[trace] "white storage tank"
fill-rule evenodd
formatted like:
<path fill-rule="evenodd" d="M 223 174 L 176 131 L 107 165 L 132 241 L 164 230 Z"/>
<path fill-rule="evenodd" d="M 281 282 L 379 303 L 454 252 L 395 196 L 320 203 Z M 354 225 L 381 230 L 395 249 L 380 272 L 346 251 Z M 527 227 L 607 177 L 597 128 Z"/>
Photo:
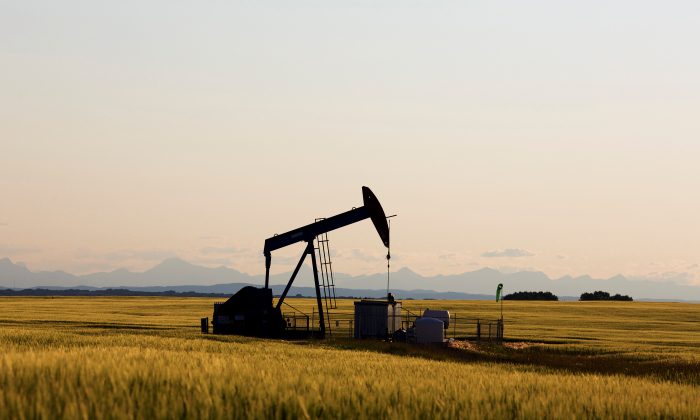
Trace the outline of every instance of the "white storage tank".
<path fill-rule="evenodd" d="M 420 344 L 436 343 L 440 343 L 444 342 L 444 322 L 439 319 L 427 317 L 420 317 L 415 322 L 415 328 L 416 342 Z"/>
<path fill-rule="evenodd" d="M 450 319 L 450 314 L 448 310 L 440 310 L 426 309 L 423 314 L 423 317 L 435 318 L 443 321 L 444 325 L 444 329 L 448 330 Z"/>

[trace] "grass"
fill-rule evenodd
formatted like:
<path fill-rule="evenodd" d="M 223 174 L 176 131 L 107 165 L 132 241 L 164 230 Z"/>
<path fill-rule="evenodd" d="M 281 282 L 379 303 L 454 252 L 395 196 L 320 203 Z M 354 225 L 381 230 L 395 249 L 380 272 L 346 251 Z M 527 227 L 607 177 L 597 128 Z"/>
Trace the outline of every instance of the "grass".
<path fill-rule="evenodd" d="M 623 302 L 505 302 L 506 336 L 515 341 L 542 343 L 519 349 L 482 345 L 471 349 L 431 348 L 388 343 L 345 340 L 287 342 L 283 341 L 203 335 L 198 332 L 199 317 L 211 316 L 212 299 L 186 298 L 4 298 L 0 299 L 0 418 L 389 418 L 698 418 L 700 411 L 700 306 L 690 304 Z M 429 306 L 448 308 L 466 317 L 494 318 L 498 313 L 496 302 L 404 301 L 405 306 L 416 311 Z M 311 299 L 293 299 L 292 305 L 306 309 L 314 305 Z M 341 310 L 351 309 L 352 301 L 341 301 Z"/>

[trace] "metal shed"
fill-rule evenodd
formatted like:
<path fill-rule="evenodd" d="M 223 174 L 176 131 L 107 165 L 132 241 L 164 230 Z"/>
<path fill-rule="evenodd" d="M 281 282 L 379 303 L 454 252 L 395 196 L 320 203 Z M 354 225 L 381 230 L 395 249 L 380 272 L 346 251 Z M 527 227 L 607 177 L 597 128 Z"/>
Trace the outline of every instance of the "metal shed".
<path fill-rule="evenodd" d="M 354 337 L 358 339 L 363 338 L 376 338 L 385 339 L 401 328 L 401 302 L 382 300 L 362 300 L 354 302 Z"/>

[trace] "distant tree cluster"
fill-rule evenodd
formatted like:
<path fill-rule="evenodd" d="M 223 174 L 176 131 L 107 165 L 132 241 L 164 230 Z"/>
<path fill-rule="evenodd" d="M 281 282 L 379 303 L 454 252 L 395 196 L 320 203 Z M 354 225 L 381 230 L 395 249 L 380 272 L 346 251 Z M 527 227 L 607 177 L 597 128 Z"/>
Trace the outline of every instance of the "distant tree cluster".
<path fill-rule="evenodd" d="M 552 301 L 558 301 L 558 297 L 550 292 L 549 291 L 545 292 L 540 291 L 536 292 L 532 291 L 520 291 L 504 296 L 503 300 L 513 300 Z"/>
<path fill-rule="evenodd" d="M 102 297 L 119 296 L 157 296 L 180 297 L 227 297 L 227 294 L 215 293 L 200 293 L 192 291 L 186 292 L 178 292 L 171 290 L 159 292 L 135 291 L 124 289 L 84 290 L 86 289 L 67 289 L 57 290 L 36 288 L 38 289 L 28 289 L 20 290 L 4 289 L 0 290 L 0 296 L 45 296 L 49 297 L 58 296 L 98 296 Z"/>
<path fill-rule="evenodd" d="M 612 296 L 607 292 L 600 291 L 596 291 L 592 293 L 583 293 L 580 297 L 579 301 L 633 301 L 632 297 L 625 295 L 616 294 Z"/>

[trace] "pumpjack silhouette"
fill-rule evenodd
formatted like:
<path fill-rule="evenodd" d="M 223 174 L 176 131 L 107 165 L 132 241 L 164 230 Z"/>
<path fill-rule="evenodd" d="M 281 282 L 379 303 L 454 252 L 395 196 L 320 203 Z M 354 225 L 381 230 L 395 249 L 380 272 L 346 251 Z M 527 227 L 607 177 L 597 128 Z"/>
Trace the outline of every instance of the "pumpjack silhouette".
<path fill-rule="evenodd" d="M 265 265 L 266 271 L 264 288 L 258 288 L 251 286 L 244 287 L 226 301 L 214 305 L 213 321 L 213 333 L 218 334 L 232 334 L 261 337 L 281 337 L 285 335 L 286 325 L 281 312 L 281 307 L 308 254 L 311 258 L 320 327 L 317 335 L 321 338 L 325 337 L 326 330 L 319 277 L 317 260 L 313 241 L 318 237 L 332 231 L 367 219 L 371 219 L 382 242 L 388 250 L 390 246 L 390 233 L 386 215 L 379 201 L 369 188 L 362 186 L 363 206 L 341 213 L 266 239 L 264 246 Z M 307 243 L 304 251 L 276 305 L 273 306 L 273 294 L 269 284 L 270 270 L 272 259 L 272 252 L 303 241 Z M 388 252 L 387 259 L 391 258 Z"/>

